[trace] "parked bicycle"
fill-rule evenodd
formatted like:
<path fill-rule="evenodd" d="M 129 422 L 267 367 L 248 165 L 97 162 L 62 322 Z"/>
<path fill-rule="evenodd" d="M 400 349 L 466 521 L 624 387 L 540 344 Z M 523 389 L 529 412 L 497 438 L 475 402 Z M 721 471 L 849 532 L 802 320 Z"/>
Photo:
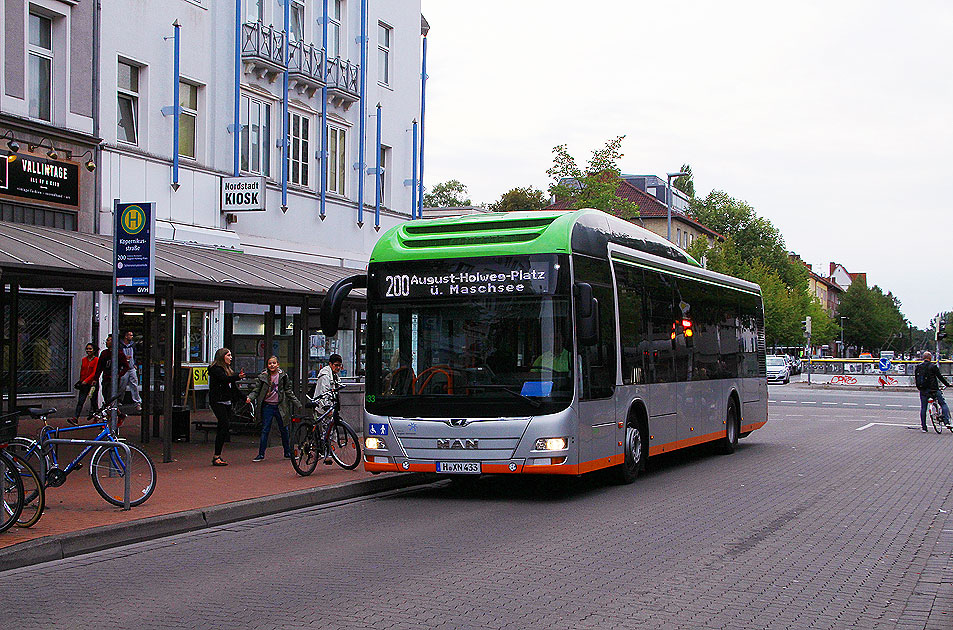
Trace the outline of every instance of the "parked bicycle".
<path fill-rule="evenodd" d="M 932 423 L 934 429 L 936 433 L 941 434 L 944 428 L 949 429 L 953 434 L 953 423 L 945 423 L 942 418 L 942 412 L 938 401 L 934 398 L 929 398 L 927 405 L 927 411 Z"/>
<path fill-rule="evenodd" d="M 294 425 L 291 438 L 293 468 L 300 476 L 308 476 L 313 472 L 320 458 L 329 466 L 332 460 L 344 469 L 351 470 L 357 467 L 361 460 L 361 448 L 357 434 L 340 416 L 339 387 L 317 398 L 308 397 L 306 407 L 312 410 L 312 418 L 291 418 Z M 322 414 L 319 410 L 322 405 L 321 398 L 327 398 L 332 407 Z"/>
<path fill-rule="evenodd" d="M 44 422 L 38 441 L 20 436 L 11 440 L 8 449 L 18 455 L 41 474 L 45 487 L 58 487 L 64 484 L 69 474 L 80 468 L 85 457 L 91 453 L 89 471 L 94 488 L 108 503 L 123 507 L 126 475 L 130 481 L 130 506 L 138 506 L 145 502 L 155 490 L 156 472 L 155 465 L 149 456 L 137 446 L 126 443 L 131 453 L 130 461 L 126 462 L 124 448 L 107 444 L 121 441 L 117 431 L 110 429 L 111 412 L 115 409 L 121 422 L 124 415 L 118 409 L 119 395 L 104 403 L 103 408 L 92 415 L 92 423 L 78 426 L 52 427 L 47 424 L 47 418 L 56 409 L 30 409 L 31 416 Z M 86 445 L 80 453 L 64 467 L 60 467 L 58 446 L 45 441 L 59 438 L 63 434 L 84 429 L 99 429 L 99 434 L 92 440 L 105 445 Z"/>
<path fill-rule="evenodd" d="M 14 525 L 20 517 L 24 503 L 24 488 L 22 478 L 13 459 L 4 449 L 0 447 L 0 532 L 5 531 Z M 0 417 L 0 446 L 4 446 L 8 440 L 15 437 L 18 424 L 18 414 L 14 413 Z"/>
<path fill-rule="evenodd" d="M 23 502 L 22 509 L 15 523 L 19 527 L 31 527 L 39 521 L 45 508 L 45 490 L 37 470 L 18 454 L 9 451 L 6 446 L 0 446 L 0 450 L 4 451 L 10 458 L 14 467 L 21 478 L 23 489 Z M 4 509 L 8 514 L 13 513 L 5 505 Z"/>

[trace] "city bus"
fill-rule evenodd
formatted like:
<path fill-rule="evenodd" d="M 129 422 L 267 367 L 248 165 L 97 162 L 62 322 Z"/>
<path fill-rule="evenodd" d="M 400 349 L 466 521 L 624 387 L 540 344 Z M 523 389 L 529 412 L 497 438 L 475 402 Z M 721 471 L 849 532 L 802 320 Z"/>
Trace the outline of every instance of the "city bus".
<path fill-rule="evenodd" d="M 365 392 L 363 417 L 364 467 L 369 472 L 414 471 L 460 475 L 511 473 L 579 475 L 604 468 L 624 483 L 633 481 L 650 456 L 709 442 L 726 452 L 768 420 L 763 301 L 758 284 L 706 270 L 687 253 L 652 232 L 598 210 L 496 213 L 407 222 L 384 233 L 374 248 L 366 272 L 340 281 L 329 290 L 320 315 L 325 335 L 336 333 L 342 301 L 352 289 L 367 289 Z"/>

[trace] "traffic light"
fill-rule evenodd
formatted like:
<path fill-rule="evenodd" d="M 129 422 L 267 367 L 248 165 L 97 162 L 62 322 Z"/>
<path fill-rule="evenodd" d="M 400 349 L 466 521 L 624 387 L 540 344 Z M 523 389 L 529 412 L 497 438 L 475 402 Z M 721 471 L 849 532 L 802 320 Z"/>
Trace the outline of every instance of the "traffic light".
<path fill-rule="evenodd" d="M 946 323 L 945 319 L 941 319 L 938 323 L 937 335 L 936 338 L 938 341 L 943 339 L 947 337 L 947 334 L 945 330 L 946 327 Z"/>
<path fill-rule="evenodd" d="M 803 333 L 805 337 L 810 337 L 812 330 L 812 320 L 811 316 L 807 316 L 802 322 L 802 327 Z"/>

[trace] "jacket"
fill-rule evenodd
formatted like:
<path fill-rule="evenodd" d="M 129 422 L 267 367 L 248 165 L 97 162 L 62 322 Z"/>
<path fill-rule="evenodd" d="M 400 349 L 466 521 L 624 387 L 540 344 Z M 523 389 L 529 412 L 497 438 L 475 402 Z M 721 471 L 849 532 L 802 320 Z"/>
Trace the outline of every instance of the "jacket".
<path fill-rule="evenodd" d="M 284 371 L 279 369 L 278 374 L 278 406 L 283 422 L 289 422 L 292 414 L 292 402 L 297 409 L 303 406 L 293 391 L 290 377 Z M 262 406 L 271 385 L 271 376 L 266 369 L 257 376 L 254 388 L 248 395 L 248 399 L 255 403 L 259 399 Z"/>
<path fill-rule="evenodd" d="M 223 366 L 211 365 L 208 370 L 209 380 L 209 393 L 208 397 L 210 403 L 221 403 L 230 404 L 240 399 L 240 394 L 236 386 L 236 382 L 240 379 L 240 375 L 236 372 L 228 376 Z"/>
<path fill-rule="evenodd" d="M 938 367 L 934 362 L 922 361 L 916 368 L 915 373 L 925 370 L 923 377 L 923 387 L 919 388 L 922 392 L 936 392 L 939 388 L 938 381 L 942 381 L 945 386 L 949 387 L 950 385 L 940 372 Z"/>
<path fill-rule="evenodd" d="M 94 380 L 98 380 L 101 374 L 103 379 L 107 381 L 111 379 L 111 372 L 112 350 L 107 348 L 100 353 L 97 363 Z M 122 378 L 125 373 L 129 371 L 129 365 L 127 357 L 122 352 L 119 355 L 120 360 L 117 373 L 117 378 Z"/>
<path fill-rule="evenodd" d="M 94 379 L 98 362 L 98 357 L 95 356 L 91 358 L 83 357 L 81 364 L 80 381 L 84 384 L 88 385 L 94 383 Z"/>
<path fill-rule="evenodd" d="M 318 398 L 332 389 L 332 382 L 335 389 L 340 387 L 340 378 L 338 374 L 334 372 L 330 366 L 326 365 L 319 371 L 317 381 L 314 388 L 312 398 L 316 399 L 322 412 L 326 411 L 333 406 L 330 397 Z"/>

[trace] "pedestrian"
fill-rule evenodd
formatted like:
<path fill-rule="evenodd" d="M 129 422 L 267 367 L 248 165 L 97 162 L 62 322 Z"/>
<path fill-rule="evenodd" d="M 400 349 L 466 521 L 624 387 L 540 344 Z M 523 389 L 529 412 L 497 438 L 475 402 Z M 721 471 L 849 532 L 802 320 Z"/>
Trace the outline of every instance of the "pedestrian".
<path fill-rule="evenodd" d="M 97 382 L 102 378 L 102 385 L 100 389 L 105 406 L 113 394 L 112 389 L 112 353 L 113 339 L 111 334 L 107 336 L 105 343 L 105 349 L 101 352 L 96 365 L 95 378 Z M 123 381 L 123 377 L 130 368 L 125 353 L 119 352 L 119 362 L 117 368 L 117 382 L 121 384 Z M 121 397 L 123 391 L 120 386 L 118 393 Z"/>
<path fill-rule="evenodd" d="M 922 356 L 923 361 L 915 368 L 915 383 L 920 395 L 921 407 L 920 412 L 921 426 L 922 432 L 927 432 L 926 416 L 928 401 L 934 398 L 939 404 L 941 409 L 943 422 L 949 426 L 950 422 L 950 412 L 947 404 L 939 388 L 939 381 L 949 388 L 950 385 L 940 372 L 938 366 L 932 362 L 932 353 L 925 351 Z"/>
<path fill-rule="evenodd" d="M 296 408 L 301 408 L 301 403 L 293 391 L 290 377 L 279 366 L 279 362 L 277 356 L 273 356 L 268 359 L 266 370 L 258 375 L 254 389 L 245 400 L 250 404 L 261 398 L 262 406 L 262 429 L 258 455 L 252 460 L 258 462 L 264 460 L 270 431 L 273 420 L 277 421 L 282 443 L 285 458 L 290 459 L 292 455 L 291 451 L 289 433 L 286 423 L 290 422 L 293 403 Z"/>
<path fill-rule="evenodd" d="M 79 380 L 73 385 L 77 390 L 77 401 L 73 417 L 68 419 L 69 424 L 78 424 L 78 419 L 81 415 L 86 399 L 90 399 L 90 412 L 88 420 L 97 409 L 96 399 L 98 395 L 95 378 L 98 359 L 94 343 L 88 343 L 85 347 L 86 356 L 82 360 Z"/>
<path fill-rule="evenodd" d="M 333 406 L 333 402 L 331 392 L 337 391 L 341 385 L 339 374 L 343 366 L 343 360 L 340 354 L 332 354 L 329 358 L 329 363 L 319 371 L 316 384 L 313 393 L 313 397 L 319 404 L 321 412 L 325 412 Z"/>
<path fill-rule="evenodd" d="M 230 424 L 233 403 L 240 399 L 236 384 L 239 379 L 244 378 L 245 374 L 243 370 L 237 373 L 231 368 L 232 354 L 229 349 L 223 347 L 216 351 L 213 361 L 208 370 L 209 384 L 209 403 L 217 420 L 215 449 L 212 461 L 212 466 L 228 466 L 227 462 L 221 457 L 224 443 L 230 440 Z"/>
<path fill-rule="evenodd" d="M 136 405 L 137 412 L 141 412 L 142 408 L 142 402 L 137 370 L 134 355 L 135 348 L 133 331 L 128 330 L 121 340 L 121 350 L 125 354 L 129 366 L 128 370 L 120 381 L 120 392 L 129 391 L 133 400 Z"/>

